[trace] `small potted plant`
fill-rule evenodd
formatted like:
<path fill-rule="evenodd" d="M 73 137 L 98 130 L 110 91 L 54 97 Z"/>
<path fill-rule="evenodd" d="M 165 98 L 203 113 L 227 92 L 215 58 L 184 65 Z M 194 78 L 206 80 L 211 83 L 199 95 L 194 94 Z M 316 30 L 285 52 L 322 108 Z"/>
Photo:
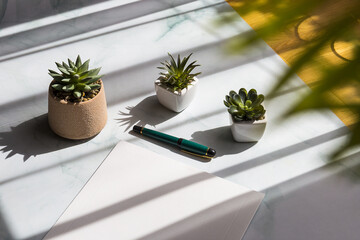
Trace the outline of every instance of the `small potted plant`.
<path fill-rule="evenodd" d="M 252 89 L 248 92 L 245 88 L 241 88 L 237 94 L 235 91 L 230 91 L 228 96 L 227 94 L 224 101 L 225 105 L 228 109 L 230 119 L 231 127 L 232 134 L 235 141 L 240 142 L 256 142 L 263 136 L 267 122 L 265 118 L 265 114 L 266 110 L 262 104 L 264 100 L 264 95 L 260 94 L 258 95 L 256 90 Z"/>
<path fill-rule="evenodd" d="M 107 111 L 105 95 L 103 84 L 101 77 L 104 75 L 98 75 L 101 68 L 98 68 L 89 70 L 89 60 L 82 63 L 80 56 L 78 56 L 75 63 L 68 58 L 68 63 L 62 62 L 62 64 L 56 62 L 59 72 L 49 70 L 49 74 L 53 79 L 49 86 L 48 97 L 48 119 L 51 129 L 57 134 L 65 138 L 72 139 L 84 139 L 89 138 L 99 133 L 105 125 L 107 120 Z"/>
<path fill-rule="evenodd" d="M 167 61 L 160 63 L 164 66 L 158 67 L 158 68 L 165 71 L 160 73 L 160 77 L 155 81 L 155 89 L 157 97 L 159 101 L 162 105 L 175 112 L 180 112 L 184 110 L 191 102 L 194 99 L 196 92 L 198 80 L 196 76 L 202 73 L 198 72 L 199 73 L 192 73 L 193 70 L 200 65 L 194 64 L 197 62 L 195 61 L 187 65 L 187 63 L 192 54 L 192 53 L 186 57 L 181 60 L 180 55 L 178 55 L 176 62 L 172 55 L 168 53 L 170 59 L 170 63 Z"/>

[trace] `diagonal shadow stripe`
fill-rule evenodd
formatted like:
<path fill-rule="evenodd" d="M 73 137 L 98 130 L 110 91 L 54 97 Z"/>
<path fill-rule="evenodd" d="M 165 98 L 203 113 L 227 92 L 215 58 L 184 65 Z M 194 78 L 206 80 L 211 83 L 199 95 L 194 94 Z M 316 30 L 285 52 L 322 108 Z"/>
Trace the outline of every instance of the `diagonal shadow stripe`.
<path fill-rule="evenodd" d="M 258 167 L 259 166 L 284 157 L 313 147 L 324 143 L 343 136 L 349 134 L 349 128 L 345 126 L 340 128 L 339 128 L 327 133 L 318 136 L 298 143 L 292 145 L 263 155 L 252 159 L 247 160 L 246 162 L 235 165 L 213 173 L 215 175 L 224 178 L 252 168 Z"/>
<path fill-rule="evenodd" d="M 1 62 L 58 47 L 77 42 L 132 28 L 154 22 L 204 9 L 218 6 L 224 4 L 224 2 L 209 5 L 173 14 L 163 17 L 159 17 L 151 20 L 112 30 L 101 31 L 101 33 L 95 33 L 88 36 L 81 36 L 81 34 L 85 34 L 96 30 L 103 29 L 110 26 L 131 20 L 157 12 L 163 11 L 168 9 L 196 1 L 194 0 L 185 0 L 179 3 L 170 3 L 166 2 L 162 4 L 155 0 L 147 0 L 124 5 L 123 5 L 115 9 L 106 10 L 58 23 L 49 25 L 1 38 L 0 39 L 0 44 L 4 45 L 0 52 L 0 62 Z M 144 8 L 140 7 L 136 8 L 131 5 L 144 3 L 145 1 L 147 4 Z M 93 14 L 100 15 L 95 17 L 100 19 L 94 25 Z M 60 29 L 52 34 L 48 33 L 56 29 Z M 24 42 L 23 39 L 31 39 L 31 42 L 29 41 Z M 146 2 L 155 2 L 155 8 L 152 4 Z M 138 8 L 142 9 L 142 11 L 138 12 Z M 136 15 L 130 11 L 136 11 Z M 71 28 L 73 32 L 67 30 Z M 120 19 L 116 20 L 120 15 Z M 113 16 L 119 16 L 116 18 Z M 69 26 L 74 26 L 70 28 Z"/>
<path fill-rule="evenodd" d="M 38 46 L 55 40 L 64 39 L 71 36 L 101 28 L 140 17 L 146 15 L 154 13 L 195 1 L 193 0 L 188 0 L 174 1 L 164 0 L 160 2 L 156 0 L 146 0 L 144 1 L 139 1 L 122 5 L 108 9 L 88 14 L 84 16 L 80 16 L 73 19 L 66 20 L 61 22 L 48 25 L 42 27 L 0 38 L 0 42 L 2 46 L 0 53 L 0 55 L 4 55 L 31 47 Z M 21 39 L 31 39 L 31 42 L 26 42 L 26 44 L 20 45 L 15 43 L 25 42 Z"/>
<path fill-rule="evenodd" d="M 51 237 L 55 237 L 60 235 L 74 230 L 100 220 L 106 218 L 144 203 L 167 194 L 193 184 L 210 179 L 216 177 L 207 173 L 199 173 L 194 175 L 177 180 L 147 191 L 125 200 L 95 211 L 88 214 L 66 222 L 54 226 L 52 229 Z"/>
<path fill-rule="evenodd" d="M 259 193 L 251 191 L 222 202 L 214 206 L 210 207 L 195 214 L 147 235 L 139 238 L 136 240 L 168 240 L 201 239 L 213 240 L 241 238 L 247 227 L 246 225 L 235 225 L 239 223 L 239 218 L 241 218 L 242 222 L 246 219 L 251 219 L 253 216 L 255 211 L 250 211 L 260 204 Z"/>
<path fill-rule="evenodd" d="M 167 57 L 163 57 L 155 58 L 151 60 L 125 68 L 120 70 L 107 73 L 104 79 L 103 79 L 105 87 L 108 106 L 113 106 L 123 101 L 127 101 L 139 97 L 144 96 L 153 92 L 153 81 L 157 78 L 158 72 L 156 68 L 163 59 Z M 275 54 L 271 49 L 257 50 L 248 55 L 242 55 L 232 58 L 228 58 L 224 54 L 221 62 L 217 61 L 215 57 L 211 56 L 219 56 L 218 54 L 222 52 L 221 48 L 234 39 L 242 36 L 240 35 L 224 39 L 223 39 L 179 52 L 173 54 L 183 55 L 193 51 L 196 54 L 199 61 L 203 62 L 202 72 L 203 72 L 202 76 L 207 76 L 236 67 L 254 62 L 264 58 L 272 56 Z M 21 111 L 14 111 L 17 107 L 26 108 L 31 105 L 43 109 L 42 113 L 46 112 L 47 104 L 46 98 L 47 93 L 42 92 L 26 98 L 19 99 L 12 102 L 0 105 L 0 111 L 8 116 L 8 118 L 16 120 Z M 127 84 L 128 79 L 131 79 L 131 84 Z"/>

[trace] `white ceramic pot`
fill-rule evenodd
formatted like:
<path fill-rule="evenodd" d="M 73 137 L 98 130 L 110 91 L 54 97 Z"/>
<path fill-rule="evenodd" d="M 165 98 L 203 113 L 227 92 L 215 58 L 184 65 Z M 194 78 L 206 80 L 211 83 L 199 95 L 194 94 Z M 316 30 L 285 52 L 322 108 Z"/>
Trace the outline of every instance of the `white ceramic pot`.
<path fill-rule="evenodd" d="M 161 85 L 159 80 L 155 80 L 155 89 L 157 97 L 160 103 L 167 108 L 175 112 L 180 112 L 187 108 L 194 98 L 197 90 L 198 81 L 200 81 L 196 78 L 194 78 L 194 80 L 191 85 L 184 89 L 183 88 L 181 92 L 173 92 L 162 86 Z"/>
<path fill-rule="evenodd" d="M 245 121 L 241 122 L 235 121 L 234 120 L 230 113 L 229 115 L 231 127 L 231 130 L 233 137 L 236 142 L 256 142 L 260 140 L 260 139 L 263 135 L 267 124 L 266 116 L 265 114 L 265 119 L 252 122 L 253 121 Z"/>

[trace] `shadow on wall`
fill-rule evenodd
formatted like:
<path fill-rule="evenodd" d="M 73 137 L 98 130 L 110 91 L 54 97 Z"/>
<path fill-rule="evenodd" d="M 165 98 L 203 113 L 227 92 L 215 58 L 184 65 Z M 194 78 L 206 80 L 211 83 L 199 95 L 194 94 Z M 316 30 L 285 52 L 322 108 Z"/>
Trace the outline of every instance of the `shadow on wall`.
<path fill-rule="evenodd" d="M 11 127 L 11 130 L 7 132 L 0 132 L 0 147 L 4 147 L 0 151 L 5 152 L 3 153 L 9 152 L 6 158 L 7 159 L 11 157 L 16 154 L 23 155 L 24 162 L 32 156 L 36 156 L 42 154 L 66 148 L 80 144 L 85 142 L 89 140 L 89 139 L 77 141 L 65 139 L 60 137 L 53 133 L 48 124 L 47 114 L 42 115 L 26 121 L 14 127 Z"/>
<path fill-rule="evenodd" d="M 148 97 L 143 100 L 134 107 L 127 106 L 126 109 L 128 112 L 119 111 L 120 118 L 116 119 L 121 126 L 127 126 L 124 132 L 125 132 L 135 125 L 145 126 L 148 125 L 155 127 L 159 124 L 166 121 L 171 118 L 177 115 L 178 113 L 170 111 L 161 105 L 158 101 L 156 95 Z"/>

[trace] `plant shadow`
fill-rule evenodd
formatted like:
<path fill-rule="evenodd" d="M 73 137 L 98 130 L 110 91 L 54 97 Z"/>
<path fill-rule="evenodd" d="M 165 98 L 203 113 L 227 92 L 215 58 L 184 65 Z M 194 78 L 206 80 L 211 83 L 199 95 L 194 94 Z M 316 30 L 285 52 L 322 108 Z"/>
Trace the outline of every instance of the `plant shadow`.
<path fill-rule="evenodd" d="M 175 116 L 180 113 L 173 112 L 167 109 L 160 104 L 157 99 L 156 95 L 153 95 L 144 99 L 139 103 L 135 106 L 131 107 L 130 106 L 126 107 L 127 112 L 119 111 L 120 118 L 116 119 L 121 126 L 127 125 L 124 132 L 128 131 L 132 126 L 137 125 L 144 126 L 149 125 L 155 127 L 159 124 Z"/>
<path fill-rule="evenodd" d="M 7 132 L 0 132 L 0 147 L 4 147 L 0 150 L 4 153 L 9 152 L 5 159 L 7 159 L 17 154 L 23 155 L 23 162 L 27 161 L 31 156 L 35 156 L 46 153 L 55 151 L 77 145 L 88 141 L 91 139 L 79 140 L 71 140 L 63 138 L 53 133 L 48 124 L 48 120 L 47 113 L 39 116 L 32 119 L 26 121 L 14 127 L 11 127 L 11 130 Z"/>
<path fill-rule="evenodd" d="M 230 126 L 225 126 L 216 128 L 203 131 L 199 131 L 195 132 L 191 135 L 192 139 L 190 140 L 207 146 L 216 149 L 216 157 L 220 157 L 226 155 L 230 155 L 237 154 L 246 150 L 254 146 L 258 142 L 240 143 L 234 141 L 232 136 Z"/>

